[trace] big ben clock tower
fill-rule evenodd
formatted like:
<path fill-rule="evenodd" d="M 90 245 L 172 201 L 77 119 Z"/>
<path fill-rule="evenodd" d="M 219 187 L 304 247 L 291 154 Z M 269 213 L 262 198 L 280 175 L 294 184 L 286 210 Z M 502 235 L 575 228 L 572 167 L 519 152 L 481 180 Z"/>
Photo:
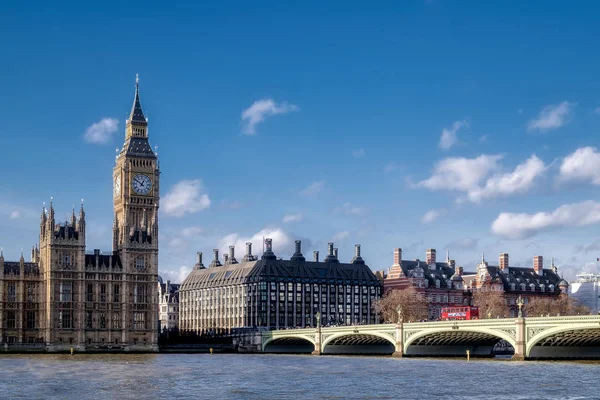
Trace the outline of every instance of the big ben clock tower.
<path fill-rule="evenodd" d="M 135 97 L 129 118 L 126 122 L 125 141 L 117 156 L 113 174 L 114 190 L 113 195 L 114 201 L 113 250 L 120 258 L 125 279 L 123 283 L 122 322 L 123 329 L 122 340 L 132 350 L 157 350 L 157 321 L 158 227 L 159 189 L 159 169 L 157 157 L 148 140 L 148 122 L 144 115 L 139 96 L 139 81 L 136 75 Z"/>

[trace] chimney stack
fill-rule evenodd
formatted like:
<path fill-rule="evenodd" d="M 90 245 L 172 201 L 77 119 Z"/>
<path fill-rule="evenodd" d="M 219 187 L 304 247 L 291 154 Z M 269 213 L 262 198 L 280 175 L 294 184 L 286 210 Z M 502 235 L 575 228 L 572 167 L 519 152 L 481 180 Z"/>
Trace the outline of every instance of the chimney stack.
<path fill-rule="evenodd" d="M 436 250 L 434 249 L 427 249 L 426 254 L 426 264 L 431 265 L 436 263 Z"/>
<path fill-rule="evenodd" d="M 242 261 L 245 262 L 254 261 L 255 259 L 255 258 L 252 254 L 252 243 L 250 242 L 246 242 L 246 253 L 243 258 Z"/>
<path fill-rule="evenodd" d="M 364 264 L 364 261 L 361 256 L 361 248 L 360 244 L 355 244 L 355 253 L 354 257 L 351 261 L 351 263 L 356 264 Z"/>
<path fill-rule="evenodd" d="M 543 256 L 541 256 L 535 255 L 533 261 L 534 265 L 533 267 L 535 272 L 539 275 L 543 275 Z"/>
<path fill-rule="evenodd" d="M 223 256 L 224 258 L 224 262 L 226 266 L 228 263 L 228 254 L 224 254 Z"/>
<path fill-rule="evenodd" d="M 457 275 L 462 276 L 463 274 L 463 268 L 462 266 L 459 266 L 455 267 L 455 272 Z"/>
<path fill-rule="evenodd" d="M 333 254 L 336 260 L 337 258 L 338 260 L 338 248 L 334 248 L 333 251 L 334 251 Z"/>
<path fill-rule="evenodd" d="M 266 238 L 268 239 L 265 239 L 266 248 L 262 257 L 262 259 L 268 260 L 271 259 L 276 259 L 276 257 L 272 250 L 272 239 L 270 238 Z"/>
<path fill-rule="evenodd" d="M 235 254 L 234 256 L 235 250 L 235 246 L 231 245 L 233 246 L 229 246 L 229 256 L 228 254 L 227 260 L 229 264 L 237 264 L 237 260 L 235 258 Z"/>
<path fill-rule="evenodd" d="M 266 240 L 265 238 L 266 246 L 266 252 L 272 252 L 272 240 L 271 238 L 267 238 Z"/>
<path fill-rule="evenodd" d="M 499 266 L 500 270 L 507 272 L 509 267 L 509 254 L 507 253 L 501 253 L 500 255 L 499 262 Z"/>
<path fill-rule="evenodd" d="M 456 265 L 455 260 L 451 259 L 448 262 L 449 267 L 454 268 L 455 268 Z"/>
<path fill-rule="evenodd" d="M 196 269 L 203 269 L 205 268 L 202 262 L 202 258 L 203 253 L 202 252 L 198 252 L 197 255 L 197 262 L 194 267 Z"/>
<path fill-rule="evenodd" d="M 402 257 L 402 249 L 400 248 L 396 248 L 394 251 L 394 262 L 393 266 L 399 266 L 401 265 Z"/>
<path fill-rule="evenodd" d="M 337 263 L 338 261 L 336 255 L 337 251 L 338 250 L 333 248 L 334 244 L 333 242 L 329 242 L 328 245 L 328 255 L 325 257 L 324 262 L 328 263 L 329 262 Z"/>
<path fill-rule="evenodd" d="M 314 262 L 319 262 L 319 251 L 313 251 Z"/>
<path fill-rule="evenodd" d="M 219 250 L 217 249 L 213 249 L 213 253 L 214 257 L 210 264 L 209 263 L 209 268 L 218 267 L 222 265 L 219 260 Z"/>
<path fill-rule="evenodd" d="M 296 240 L 295 243 L 295 252 L 291 258 L 292 261 L 305 261 L 305 259 L 301 251 L 301 242 L 300 240 Z"/>

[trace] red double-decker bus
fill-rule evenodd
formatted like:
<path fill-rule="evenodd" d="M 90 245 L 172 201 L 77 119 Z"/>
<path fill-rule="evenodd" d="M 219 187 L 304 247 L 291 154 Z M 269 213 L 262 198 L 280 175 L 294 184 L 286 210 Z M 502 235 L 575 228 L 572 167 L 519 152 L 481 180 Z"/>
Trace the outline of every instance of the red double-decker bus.
<path fill-rule="evenodd" d="M 460 306 L 456 307 L 443 307 L 441 310 L 441 320 L 464 320 L 479 319 L 478 307 L 472 306 Z"/>

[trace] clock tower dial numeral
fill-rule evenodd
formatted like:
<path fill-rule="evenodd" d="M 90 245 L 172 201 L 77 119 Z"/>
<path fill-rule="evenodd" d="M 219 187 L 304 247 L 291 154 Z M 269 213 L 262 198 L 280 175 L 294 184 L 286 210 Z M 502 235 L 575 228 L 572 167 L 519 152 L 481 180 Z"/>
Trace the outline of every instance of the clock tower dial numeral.
<path fill-rule="evenodd" d="M 143 195 L 148 195 L 152 188 L 152 181 L 148 175 L 142 174 L 135 174 L 132 179 L 131 186 L 133 190 L 136 194 Z"/>

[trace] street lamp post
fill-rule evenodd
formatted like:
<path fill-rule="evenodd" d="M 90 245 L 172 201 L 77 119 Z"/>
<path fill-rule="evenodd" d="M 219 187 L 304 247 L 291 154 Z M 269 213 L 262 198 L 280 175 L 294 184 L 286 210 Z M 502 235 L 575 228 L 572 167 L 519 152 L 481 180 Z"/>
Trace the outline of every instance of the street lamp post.
<path fill-rule="evenodd" d="M 522 312 L 522 308 L 524 304 L 524 302 L 520 294 L 517 299 L 518 313 L 518 317 L 521 318 L 523 317 Z"/>

